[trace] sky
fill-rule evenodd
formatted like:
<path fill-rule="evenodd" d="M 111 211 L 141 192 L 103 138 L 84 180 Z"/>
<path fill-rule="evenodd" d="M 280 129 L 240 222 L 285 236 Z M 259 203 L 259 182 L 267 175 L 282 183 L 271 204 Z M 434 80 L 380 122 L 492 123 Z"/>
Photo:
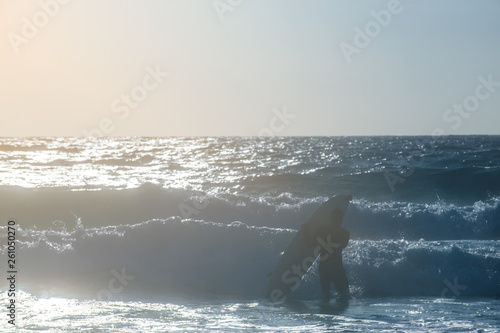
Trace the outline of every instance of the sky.
<path fill-rule="evenodd" d="M 0 136 L 246 136 L 269 135 L 377 135 L 500 134 L 500 0 L 392 0 L 388 1 L 272 0 L 0 0 Z"/>

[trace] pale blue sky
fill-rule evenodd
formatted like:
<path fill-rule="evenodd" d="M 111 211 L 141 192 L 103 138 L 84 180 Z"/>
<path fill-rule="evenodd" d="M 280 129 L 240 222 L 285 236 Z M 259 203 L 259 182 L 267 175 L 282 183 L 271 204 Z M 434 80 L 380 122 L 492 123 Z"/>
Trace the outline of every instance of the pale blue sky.
<path fill-rule="evenodd" d="M 256 135 L 260 133 L 282 135 L 429 135 L 439 127 L 444 134 L 500 134 L 500 1 L 426 0 L 398 1 L 224 0 L 74 0 L 55 6 L 56 0 L 26 1 L 0 0 L 0 113 L 0 136 L 80 136 L 95 130 L 108 135 L 190 136 L 195 135 Z M 341 42 L 355 47 L 356 27 L 364 31 L 367 24 L 374 29 L 368 45 L 359 49 L 348 62 L 341 49 Z M 371 15 L 389 7 L 398 8 L 384 28 Z M 168 77 L 161 76 L 155 81 L 150 71 L 168 72 Z M 284 112 L 291 115 L 284 121 L 275 115 Z M 35 33 L 26 25 L 35 24 L 38 19 Z M 214 5 L 231 10 L 218 12 Z M 486 88 L 484 80 L 494 81 Z M 40 3 L 47 4 L 46 14 Z"/>

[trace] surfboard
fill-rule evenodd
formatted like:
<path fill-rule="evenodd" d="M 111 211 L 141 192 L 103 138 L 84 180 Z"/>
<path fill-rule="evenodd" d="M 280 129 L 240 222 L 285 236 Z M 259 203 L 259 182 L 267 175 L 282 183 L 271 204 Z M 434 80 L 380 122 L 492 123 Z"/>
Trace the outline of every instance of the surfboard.
<path fill-rule="evenodd" d="M 271 275 L 267 290 L 267 297 L 274 302 L 282 302 L 286 299 L 286 295 L 297 289 L 302 278 L 316 259 L 319 254 L 317 246 L 307 245 L 305 232 L 301 228 L 292 240 L 287 248 L 282 255 Z M 310 235 L 314 235 L 318 228 L 330 222 L 330 215 L 334 209 L 339 208 L 345 213 L 352 196 L 348 195 L 335 195 L 319 207 L 304 224 L 308 224 L 308 230 Z"/>

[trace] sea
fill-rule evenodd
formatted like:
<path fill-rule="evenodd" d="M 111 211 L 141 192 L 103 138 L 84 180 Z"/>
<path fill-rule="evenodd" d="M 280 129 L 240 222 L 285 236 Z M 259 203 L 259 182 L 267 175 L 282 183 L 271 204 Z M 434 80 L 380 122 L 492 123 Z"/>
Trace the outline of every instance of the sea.
<path fill-rule="evenodd" d="M 4 137 L 0 138 L 0 332 L 500 332 L 500 136 L 470 136 L 226 137 Z M 342 224 L 352 238 L 342 254 L 352 297 L 346 301 L 335 297 L 328 303 L 322 302 L 316 263 L 309 270 L 298 288 L 278 303 L 265 298 L 269 275 L 302 223 L 327 199 L 337 194 L 353 195 Z"/>

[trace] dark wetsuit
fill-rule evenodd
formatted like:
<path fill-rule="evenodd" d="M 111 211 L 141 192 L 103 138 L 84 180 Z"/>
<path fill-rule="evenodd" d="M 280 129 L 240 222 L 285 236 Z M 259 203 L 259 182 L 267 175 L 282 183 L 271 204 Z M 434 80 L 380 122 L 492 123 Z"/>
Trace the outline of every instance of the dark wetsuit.
<path fill-rule="evenodd" d="M 317 242 L 319 238 L 323 240 L 323 244 L 333 244 L 335 245 L 329 248 L 321 247 L 320 253 L 319 272 L 321 289 L 324 297 L 329 297 L 331 283 L 333 282 L 338 293 L 344 295 L 348 293 L 348 282 L 342 260 L 342 250 L 347 246 L 350 236 L 349 232 L 339 226 L 330 224 L 320 227 L 315 233 L 314 238 Z"/>

